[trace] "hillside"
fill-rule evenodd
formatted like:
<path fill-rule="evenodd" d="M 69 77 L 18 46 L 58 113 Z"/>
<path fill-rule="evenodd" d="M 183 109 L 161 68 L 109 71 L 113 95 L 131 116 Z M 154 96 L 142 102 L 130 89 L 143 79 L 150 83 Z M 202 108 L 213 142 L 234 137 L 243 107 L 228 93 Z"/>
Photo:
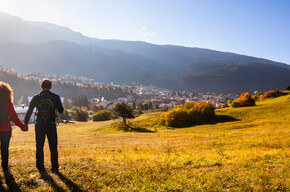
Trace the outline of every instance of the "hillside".
<path fill-rule="evenodd" d="M 149 191 L 286 191 L 290 190 L 289 181 L 289 143 L 290 95 L 259 102 L 257 106 L 231 109 L 223 109 L 217 110 L 217 115 L 225 115 L 233 117 L 236 121 L 196 126 L 187 128 L 167 129 L 156 124 L 160 113 L 144 114 L 134 120 L 134 126 L 145 129 L 152 132 L 123 132 L 111 127 L 111 121 L 103 122 L 93 122 L 62 125 L 58 126 L 59 139 L 60 175 L 53 174 L 48 171 L 48 175 L 40 175 L 34 165 L 35 161 L 34 155 L 35 149 L 33 124 L 28 133 L 22 133 L 18 128 L 13 130 L 13 136 L 10 147 L 10 162 L 13 181 L 6 185 L 2 185 L 3 189 L 19 189 L 25 191 L 61 191 L 141 191 L 145 189 Z M 45 145 L 45 166 L 49 171 L 49 156 L 48 145 Z M 4 178 L 2 171 L 0 175 Z"/>
<path fill-rule="evenodd" d="M 169 45 L 158 45 L 142 42 L 111 40 L 104 40 L 87 37 L 62 26 L 47 23 L 30 21 L 25 21 L 20 18 L 0 13 L 0 66 L 11 69 L 13 68 L 18 72 L 25 73 L 32 72 L 37 72 L 64 75 L 69 74 L 76 76 L 83 76 L 96 79 L 96 81 L 105 82 L 128 83 L 136 82 L 146 84 L 153 84 L 168 88 L 177 90 L 178 85 L 174 82 L 165 84 L 159 81 L 170 79 L 179 79 L 177 84 L 181 83 L 185 89 L 196 90 L 228 92 L 240 92 L 244 91 L 243 83 L 238 78 L 235 82 L 228 79 L 235 78 L 235 74 L 228 73 L 226 77 L 214 73 L 214 72 L 224 70 L 225 67 L 230 68 L 234 68 L 240 65 L 251 70 L 250 62 L 260 64 L 259 69 L 259 75 L 266 79 L 267 74 L 262 72 L 264 67 L 275 66 L 280 71 L 284 70 L 288 78 L 286 80 L 267 79 L 272 86 L 278 88 L 285 88 L 285 83 L 289 84 L 290 80 L 289 65 L 265 59 L 230 53 L 216 51 L 212 50 Z M 255 75 L 246 73 L 242 73 L 243 78 L 247 78 L 250 82 L 256 82 Z M 260 82 L 252 85 L 254 90 L 262 87 L 271 88 Z M 193 83 L 196 82 L 219 82 L 212 86 L 204 86 L 199 83 Z M 279 72 L 273 70 L 273 76 L 280 76 Z M 226 85 L 221 82 L 226 82 L 231 85 Z M 204 75 L 210 73 L 212 75 Z"/>
<path fill-rule="evenodd" d="M 248 63 L 250 64 L 228 65 L 224 65 L 224 66 L 202 74 L 196 75 L 188 75 L 180 78 L 172 79 L 166 79 L 162 78 L 157 80 L 153 80 L 153 84 L 154 84 L 160 87 L 170 88 L 174 88 L 176 90 L 185 90 L 190 91 L 195 90 L 201 92 L 206 92 L 209 90 L 219 93 L 231 93 L 250 92 L 252 93 L 257 90 L 260 91 L 266 91 L 272 88 L 285 89 L 290 83 L 290 69 L 273 65 L 266 65 L 258 63 Z"/>

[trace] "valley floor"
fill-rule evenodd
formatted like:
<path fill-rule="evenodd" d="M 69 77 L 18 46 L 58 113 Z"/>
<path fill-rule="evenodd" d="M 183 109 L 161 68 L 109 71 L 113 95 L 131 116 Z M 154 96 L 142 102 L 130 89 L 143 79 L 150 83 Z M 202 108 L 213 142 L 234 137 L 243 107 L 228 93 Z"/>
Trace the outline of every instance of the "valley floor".
<path fill-rule="evenodd" d="M 34 126 L 30 125 L 30 132 L 22 133 L 19 128 L 14 128 L 10 146 L 10 176 L 0 173 L 1 191 L 16 189 L 20 191 L 289 191 L 290 155 L 289 145 L 290 137 L 290 95 L 259 102 L 255 107 L 216 110 L 218 115 L 231 116 L 237 120 L 228 122 L 197 126 L 179 129 L 164 128 L 158 125 L 159 113 L 145 114 L 135 119 L 133 125 L 138 132 L 122 132 L 114 128 L 111 121 L 103 122 L 91 122 L 62 125 L 58 126 L 59 146 L 60 176 L 50 172 L 49 152 L 47 142 L 45 146 L 45 165 L 48 171 L 48 175 L 40 175 L 35 166 L 35 151 Z"/>

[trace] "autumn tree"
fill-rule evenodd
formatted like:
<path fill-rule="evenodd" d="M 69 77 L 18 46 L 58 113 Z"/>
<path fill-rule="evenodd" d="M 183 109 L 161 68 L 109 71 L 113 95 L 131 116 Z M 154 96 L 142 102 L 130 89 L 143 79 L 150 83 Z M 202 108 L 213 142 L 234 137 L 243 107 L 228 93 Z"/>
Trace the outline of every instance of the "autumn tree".
<path fill-rule="evenodd" d="M 253 106 L 255 105 L 255 101 L 247 91 L 246 93 L 242 93 L 238 99 L 234 101 L 238 103 L 239 103 L 241 107 L 248 106 Z"/>
<path fill-rule="evenodd" d="M 113 109 L 114 114 L 117 116 L 121 117 L 123 120 L 124 126 L 127 126 L 127 119 L 129 119 L 134 118 L 133 111 L 131 107 L 123 102 L 121 103 L 116 104 L 114 108 Z"/>

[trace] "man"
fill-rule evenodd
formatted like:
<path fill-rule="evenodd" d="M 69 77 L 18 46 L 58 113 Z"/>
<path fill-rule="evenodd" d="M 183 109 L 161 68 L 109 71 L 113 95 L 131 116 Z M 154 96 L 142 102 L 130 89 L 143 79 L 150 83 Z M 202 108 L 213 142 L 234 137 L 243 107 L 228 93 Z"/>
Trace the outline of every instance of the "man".
<path fill-rule="evenodd" d="M 58 173 L 59 164 L 58 163 L 57 137 L 56 120 L 56 109 L 60 113 L 62 113 L 64 109 L 59 96 L 55 94 L 50 91 L 52 87 L 52 82 L 46 79 L 41 82 L 41 87 L 42 91 L 39 95 L 34 96 L 30 103 L 29 108 L 26 114 L 25 119 L 25 123 L 28 124 L 30 118 L 34 108 L 37 107 L 37 117 L 35 123 L 36 152 L 36 166 L 40 172 L 45 171 L 44 164 L 44 154 L 43 149 L 46 135 L 48 140 L 51 156 L 51 162 L 52 166 L 51 171 L 55 173 Z"/>

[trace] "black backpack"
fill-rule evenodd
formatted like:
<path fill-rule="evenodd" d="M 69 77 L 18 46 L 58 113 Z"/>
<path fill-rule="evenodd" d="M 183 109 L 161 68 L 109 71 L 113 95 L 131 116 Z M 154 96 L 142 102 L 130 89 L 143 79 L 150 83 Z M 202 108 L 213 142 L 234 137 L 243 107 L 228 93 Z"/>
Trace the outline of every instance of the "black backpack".
<path fill-rule="evenodd" d="M 55 115 L 56 117 L 55 111 L 55 107 L 53 102 L 51 98 L 45 98 L 47 99 L 42 99 L 40 100 L 38 105 L 37 106 L 38 114 L 37 112 L 38 120 L 45 124 L 49 124 L 50 122 L 55 121 Z"/>
<path fill-rule="evenodd" d="M 10 121 L 9 118 L 8 114 L 7 109 L 6 103 L 4 99 L 0 98 L 0 125 L 7 123 Z"/>

